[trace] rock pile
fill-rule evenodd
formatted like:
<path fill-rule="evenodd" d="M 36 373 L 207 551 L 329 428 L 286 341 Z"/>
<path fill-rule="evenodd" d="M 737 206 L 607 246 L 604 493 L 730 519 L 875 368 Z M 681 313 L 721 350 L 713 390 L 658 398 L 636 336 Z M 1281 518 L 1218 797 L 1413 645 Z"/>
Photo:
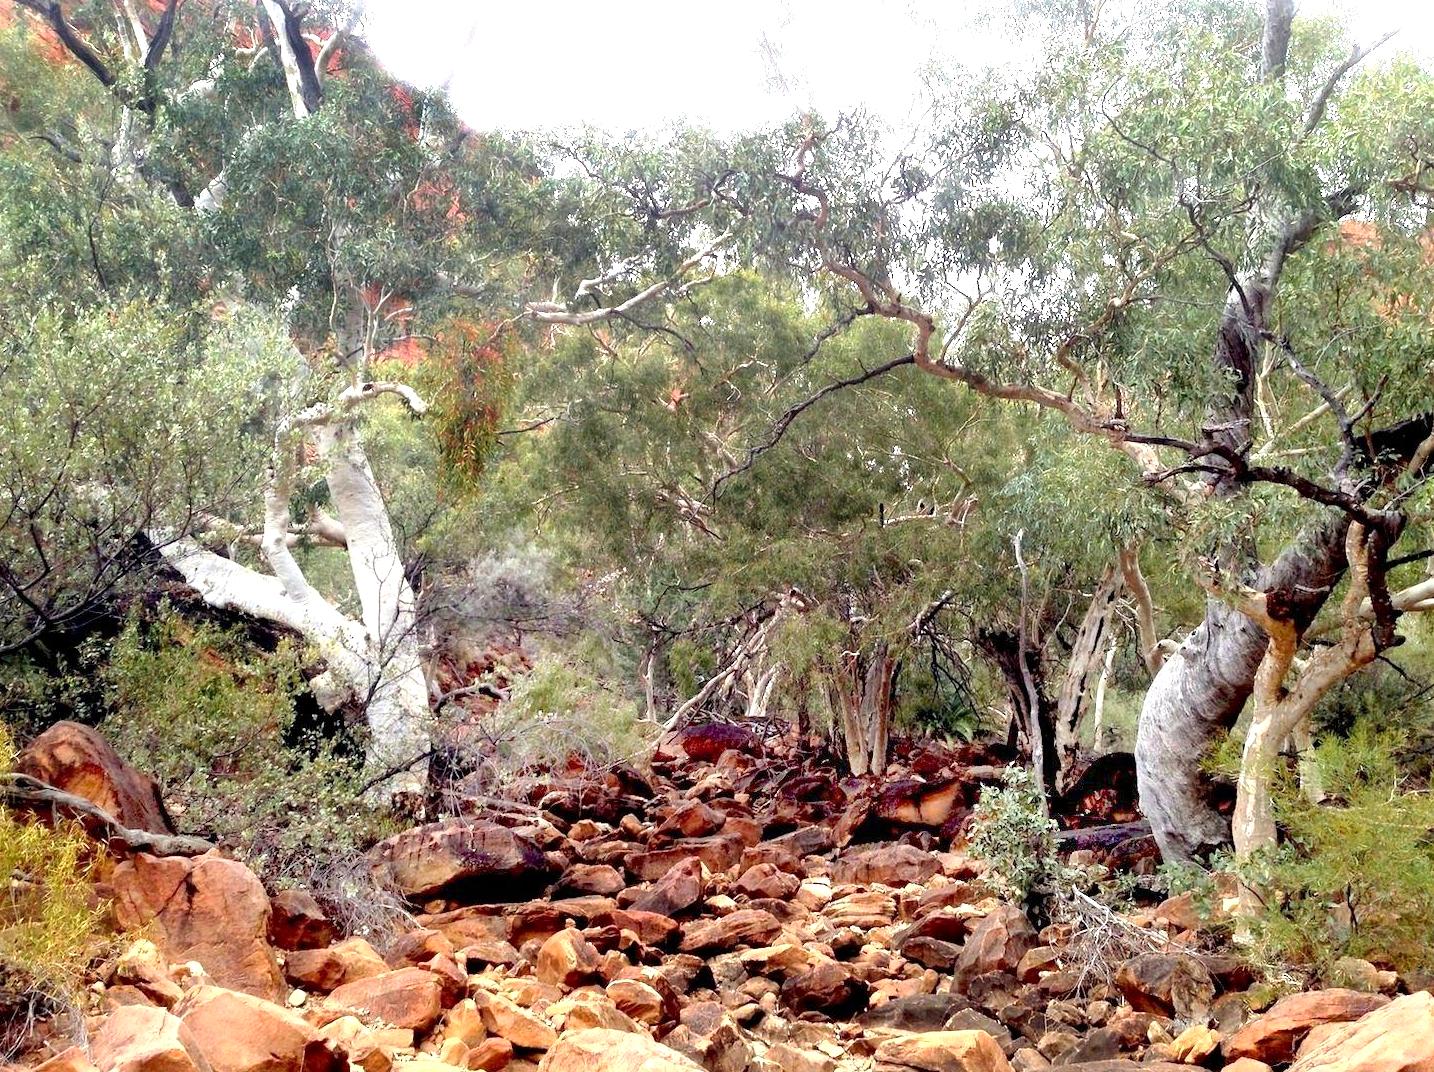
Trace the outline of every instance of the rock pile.
<path fill-rule="evenodd" d="M 376 879 L 406 896 L 414 910 L 410 926 L 365 936 L 341 936 L 312 896 L 291 890 L 269 897 L 244 866 L 214 854 L 188 859 L 136 855 L 113 870 L 115 914 L 137 937 L 105 966 L 96 985 L 88 1051 L 52 1038 L 42 1072 L 686 1072 L 1025 1072 L 1054 1066 L 1084 1072 L 1226 1068 L 1236 1072 L 1371 1072 L 1434 1068 L 1434 999 L 1424 992 L 1392 997 L 1400 980 L 1369 968 L 1371 991 L 1333 990 L 1293 995 L 1266 1008 L 1239 962 L 1193 951 L 1190 904 L 1178 898 L 1133 920 L 1153 935 L 1149 950 L 1103 972 L 1072 941 L 1070 923 L 1036 928 L 1020 909 L 988 895 L 976 864 L 913 825 L 904 840 L 858 844 L 848 836 L 871 816 L 849 823 L 812 821 L 813 808 L 851 808 L 821 787 L 760 798 L 742 785 L 751 753 L 705 745 L 655 779 L 620 771 L 601 783 L 552 783 L 532 802 L 417 827 L 390 837 L 370 854 Z"/>

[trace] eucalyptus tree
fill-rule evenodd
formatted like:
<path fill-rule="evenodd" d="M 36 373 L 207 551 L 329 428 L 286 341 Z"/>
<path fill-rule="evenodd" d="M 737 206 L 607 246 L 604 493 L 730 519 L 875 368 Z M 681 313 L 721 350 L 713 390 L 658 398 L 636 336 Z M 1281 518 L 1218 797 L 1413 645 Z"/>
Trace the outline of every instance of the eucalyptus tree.
<path fill-rule="evenodd" d="M 1150 484 L 1197 579 L 1238 577 L 1302 638 L 1345 573 L 1349 525 L 1380 528 L 1372 576 L 1384 576 L 1395 537 L 1410 538 L 1432 421 L 1422 370 L 1431 322 L 1422 306 L 1423 242 L 1434 134 L 1429 106 L 1434 79 L 1407 59 L 1380 62 L 1333 23 L 1294 20 L 1290 4 L 1275 0 L 1265 9 L 1233 1 L 1172 5 L 1053 5 L 1031 74 L 956 75 L 917 136 L 894 158 L 867 123 L 813 119 L 792 137 L 788 164 L 769 170 L 744 198 L 756 243 L 777 263 L 847 289 L 850 318 L 878 317 L 906 326 L 904 345 L 871 358 L 872 373 L 893 374 L 908 366 L 989 399 L 1048 414 L 1067 431 L 1108 447 L 1125 463 L 1123 482 Z M 1203 618 L 1159 667 L 1142 707 L 1137 751 L 1142 802 L 1168 859 L 1183 859 L 1229 840 L 1229 825 L 1211 803 L 1199 758 L 1245 707 L 1271 640 L 1265 625 L 1219 594 L 1210 596 Z"/>

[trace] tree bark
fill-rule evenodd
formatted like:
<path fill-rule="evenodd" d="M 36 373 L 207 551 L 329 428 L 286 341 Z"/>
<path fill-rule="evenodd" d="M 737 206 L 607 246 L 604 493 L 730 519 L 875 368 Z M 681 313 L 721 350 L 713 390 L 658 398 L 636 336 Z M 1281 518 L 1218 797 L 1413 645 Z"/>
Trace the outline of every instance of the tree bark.
<path fill-rule="evenodd" d="M 1053 742 L 1056 754 L 1056 792 L 1063 792 L 1067 787 L 1068 777 L 1078 758 L 1080 722 L 1091 704 L 1105 663 L 1104 653 L 1113 623 L 1116 599 L 1121 587 L 1121 576 L 1113 564 L 1103 573 L 1096 586 L 1076 636 L 1057 698 L 1053 731 Z"/>

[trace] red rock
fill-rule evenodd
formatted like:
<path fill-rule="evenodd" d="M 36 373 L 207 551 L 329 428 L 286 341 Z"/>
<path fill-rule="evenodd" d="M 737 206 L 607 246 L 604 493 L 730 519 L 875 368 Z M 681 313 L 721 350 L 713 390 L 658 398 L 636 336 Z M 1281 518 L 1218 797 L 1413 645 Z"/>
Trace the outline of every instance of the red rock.
<path fill-rule="evenodd" d="M 1208 970 L 1200 961 L 1191 956 L 1161 953 L 1146 953 L 1127 960 L 1117 970 L 1116 983 L 1129 1005 L 1136 1010 L 1188 1020 L 1205 1018 L 1216 993 L 1215 983 Z"/>
<path fill-rule="evenodd" d="M 626 884 L 621 873 L 612 865 L 579 863 L 568 868 L 558 880 L 557 890 L 613 896 L 625 888 Z"/>
<path fill-rule="evenodd" d="M 512 1044 L 507 1039 L 491 1037 L 483 1040 L 469 1050 L 466 1067 L 474 1072 L 496 1072 L 507 1067 L 513 1059 L 514 1051 Z"/>
<path fill-rule="evenodd" d="M 723 723 L 709 723 L 689 726 L 670 737 L 671 744 L 686 754 L 688 758 L 700 762 L 714 762 L 728 749 L 746 753 L 754 753 L 760 749 L 756 735 L 745 727 Z"/>
<path fill-rule="evenodd" d="M 743 872 L 735 886 L 736 891 L 750 898 L 770 898 L 784 900 L 791 898 L 800 886 L 800 879 L 770 863 L 760 863 Z"/>
<path fill-rule="evenodd" d="M 696 920 L 683 926 L 679 949 L 684 952 L 728 951 L 744 945 L 765 945 L 781 932 L 781 925 L 771 913 L 757 909 L 735 911 L 726 916 Z"/>
<path fill-rule="evenodd" d="M 664 1037 L 665 1044 L 711 1072 L 745 1072 L 752 1057 L 751 1049 L 731 1016 L 716 1002 L 706 1001 L 692 1003 L 682 1010 L 679 1025 Z"/>
<path fill-rule="evenodd" d="M 699 859 L 713 874 L 725 871 L 739 864 L 746 846 L 739 835 L 723 833 L 706 837 L 684 839 L 674 842 L 668 847 L 629 854 L 622 860 L 628 872 L 640 881 L 653 881 L 665 876 L 668 872 L 691 858 Z"/>
<path fill-rule="evenodd" d="M 267 938 L 271 904 L 258 879 L 243 865 L 211 853 L 196 858 L 156 857 L 141 853 L 117 865 L 112 878 L 115 916 L 122 929 L 145 929 L 169 961 L 198 961 L 215 984 L 270 1000 L 281 994 L 283 978 Z"/>
<path fill-rule="evenodd" d="M 82 1048 L 78 1046 L 72 1046 L 33 1067 L 32 1072 L 98 1072 Z"/>
<path fill-rule="evenodd" d="M 650 889 L 639 895 L 632 903 L 631 908 L 636 911 L 657 913 L 666 916 L 673 916 L 697 903 L 704 895 L 706 886 L 701 859 L 691 857 L 678 862 L 663 874 Z"/>
<path fill-rule="evenodd" d="M 336 944 L 329 949 L 339 960 L 342 967 L 341 984 L 354 982 L 382 974 L 389 970 L 389 966 L 366 939 L 353 937 Z"/>
<path fill-rule="evenodd" d="M 665 914 L 634 909 L 628 910 L 617 909 L 594 918 L 594 923 L 604 926 L 611 926 L 636 933 L 643 944 L 653 946 L 665 945 L 680 930 L 680 924 Z"/>
<path fill-rule="evenodd" d="M 438 977 L 423 968 L 411 967 L 387 972 L 340 986 L 329 995 L 331 1005 L 355 1009 L 400 1028 L 407 1028 L 419 1032 L 427 1031 L 437 1022 L 442 1010 L 442 986 Z"/>
<path fill-rule="evenodd" d="M 238 992 L 210 986 L 202 986 L 190 992 L 175 1010 L 215 1072 L 302 1072 L 323 1067 L 326 1049 L 314 1029 L 303 1018 L 281 1006 Z"/>
<path fill-rule="evenodd" d="M 551 1048 L 538 1065 L 539 1072 L 702 1072 L 702 1067 L 679 1053 L 645 1036 L 617 1030 L 594 1028 L 567 1033 Z"/>
<path fill-rule="evenodd" d="M 885 1040 L 877 1046 L 875 1056 L 877 1072 L 1007 1072 L 1011 1072 L 1011 1066 L 1002 1050 L 990 1034 L 978 1030 L 961 1031 L 935 1031 Z"/>
<path fill-rule="evenodd" d="M 1390 1003 L 1388 998 L 1345 989 L 1330 989 L 1293 994 L 1281 999 L 1264 1014 L 1243 1027 L 1225 1042 L 1223 1053 L 1227 1061 L 1247 1056 L 1274 1065 L 1292 1060 L 1299 1043 L 1312 1028 L 1318 1025 L 1356 1020 Z"/>
<path fill-rule="evenodd" d="M 132 1005 L 119 1008 L 112 1013 L 91 1041 L 91 1053 L 95 1066 L 102 1072 L 212 1072 L 191 1031 L 179 1019 L 167 1011 L 152 1006 Z"/>
<path fill-rule="evenodd" d="M 486 1028 L 494 1034 L 509 1041 L 513 1046 L 533 1050 L 547 1050 L 558 1038 L 553 1028 L 528 1010 L 502 995 L 490 994 L 480 990 L 474 996 Z"/>
<path fill-rule="evenodd" d="M 868 989 L 847 967 L 835 961 L 823 960 L 811 968 L 792 976 L 781 987 L 780 996 L 782 1003 L 795 1012 L 821 1012 L 835 1019 L 855 1006 L 863 1003 Z"/>
<path fill-rule="evenodd" d="M 459 818 L 412 828 L 384 840 L 370 849 L 369 858 L 376 876 L 411 899 L 422 901 L 440 897 L 471 902 L 510 902 L 524 899 L 549 884 L 560 870 L 533 841 L 495 823 L 471 818 Z"/>
<path fill-rule="evenodd" d="M 601 959 L 595 948 L 576 930 L 566 929 L 555 934 L 544 942 L 538 953 L 536 964 L 536 974 L 539 979 L 552 985 L 572 988 L 580 985 L 598 975 L 601 964 Z"/>
<path fill-rule="evenodd" d="M 452 957 L 455 951 L 451 940 L 440 931 L 430 928 L 419 927 L 397 936 L 388 947 L 386 961 L 390 967 L 423 966 L 435 956 L 445 956 Z"/>
<path fill-rule="evenodd" d="M 727 819 L 723 814 L 701 801 L 691 800 L 678 805 L 659 825 L 654 833 L 657 838 L 701 838 L 715 833 L 723 828 Z"/>
<path fill-rule="evenodd" d="M 606 986 L 606 993 L 618 1009 L 639 1022 L 655 1025 L 662 1022 L 666 1014 L 667 1004 L 659 990 L 650 984 L 639 979 L 624 978 L 615 980 Z"/>
<path fill-rule="evenodd" d="M 35 738 L 20 754 L 15 765 L 17 772 L 39 779 L 61 790 L 84 798 L 99 806 L 127 827 L 157 833 L 174 833 L 155 780 L 127 764 L 96 729 L 71 721 L 60 721 Z"/>
<path fill-rule="evenodd" d="M 284 890 L 271 897 L 271 917 L 269 927 L 269 939 L 275 947 L 286 951 L 317 949 L 331 945 L 336 935 L 336 929 L 314 897 L 307 892 L 296 890 Z"/>
<path fill-rule="evenodd" d="M 939 864 L 934 855 L 906 844 L 891 844 L 844 855 L 833 867 L 832 878 L 834 883 L 875 884 L 898 887 L 913 883 L 924 883 L 939 871 Z"/>
<path fill-rule="evenodd" d="M 343 960 L 331 948 L 293 951 L 285 956 L 284 971 L 286 979 L 293 984 L 313 992 L 326 993 L 345 982 L 345 968 Z"/>
<path fill-rule="evenodd" d="M 1036 932 L 1021 910 L 1011 905 L 1000 905 L 985 917 L 974 924 L 956 965 L 954 982 L 957 988 L 964 991 L 977 976 L 996 971 L 1014 972 L 1023 957 L 1036 943 Z"/>

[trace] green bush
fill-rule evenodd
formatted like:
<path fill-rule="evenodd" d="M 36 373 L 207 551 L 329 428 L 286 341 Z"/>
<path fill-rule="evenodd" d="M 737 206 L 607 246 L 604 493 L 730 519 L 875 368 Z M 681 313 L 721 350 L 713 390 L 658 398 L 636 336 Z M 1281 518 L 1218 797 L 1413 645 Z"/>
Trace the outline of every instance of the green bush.
<path fill-rule="evenodd" d="M 1346 738 L 1328 738 L 1316 748 L 1315 759 L 1328 800 L 1320 806 L 1305 801 L 1290 776 L 1279 786 L 1276 798 L 1277 815 L 1287 837 L 1277 850 L 1259 854 L 1243 867 L 1242 876 L 1265 895 L 1264 909 L 1252 923 L 1256 956 L 1302 966 L 1328 978 L 1337 959 L 1353 956 L 1406 971 L 1434 969 L 1434 801 L 1427 784 L 1409 785 L 1398 764 L 1402 735 L 1361 719 Z"/>
<path fill-rule="evenodd" d="M 496 788 L 519 774 L 562 763 L 575 754 L 588 764 L 597 765 L 639 761 L 650 750 L 653 727 L 642 720 L 638 703 L 577 659 L 546 653 L 511 688 L 508 700 L 481 721 L 480 763 L 489 782 Z"/>
<path fill-rule="evenodd" d="M 974 810 L 969 846 L 973 854 L 988 865 L 986 880 L 1000 892 L 1039 914 L 1040 907 L 1057 892 L 1066 873 L 1057 853 L 1056 840 L 1057 824 L 1043 811 L 1039 786 L 1032 772 L 1024 768 L 1012 766 L 1004 771 L 1002 787 L 985 787 Z"/>
<path fill-rule="evenodd" d="M 29 1016 L 72 1005 L 82 986 L 84 969 L 102 945 L 100 921 L 103 907 L 94 902 L 89 863 L 90 841 L 78 827 L 53 827 L 23 818 L 0 805 L 0 874 L 6 882 L 0 900 L 0 1052 L 22 1042 Z M 15 756 L 7 729 L 0 724 L 0 778 L 11 768 Z"/>
<path fill-rule="evenodd" d="M 183 830 L 211 838 L 229 847 L 271 885 L 306 879 L 327 862 L 354 854 L 383 832 L 381 816 L 363 800 L 362 758 L 344 742 L 300 727 L 294 700 L 301 685 L 298 652 L 286 641 L 274 652 L 262 651 L 237 632 L 191 622 L 163 607 L 151 623 L 132 618 L 99 664 L 110 712 L 103 728 L 125 759 L 156 777 L 170 812 Z"/>

